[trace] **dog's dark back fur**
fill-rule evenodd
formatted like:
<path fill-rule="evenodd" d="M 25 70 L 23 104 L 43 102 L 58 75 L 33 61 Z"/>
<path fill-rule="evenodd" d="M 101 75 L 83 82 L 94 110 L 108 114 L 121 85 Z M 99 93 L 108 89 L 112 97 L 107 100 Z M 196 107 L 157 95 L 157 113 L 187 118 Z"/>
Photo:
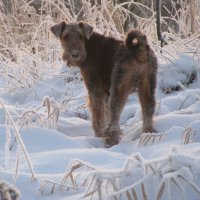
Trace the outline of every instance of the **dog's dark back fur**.
<path fill-rule="evenodd" d="M 94 32 L 90 38 L 90 40 L 87 40 L 86 43 L 87 58 L 85 64 L 81 67 L 81 71 L 83 74 L 88 73 L 90 74 L 88 78 L 86 78 L 86 84 L 88 88 L 89 91 L 92 90 L 100 88 L 107 94 L 109 94 L 111 78 L 111 74 L 113 69 L 115 65 L 116 50 L 118 50 L 119 46 L 122 42 L 113 38 L 109 37 L 107 38 L 102 35 L 99 34 Z"/>
<path fill-rule="evenodd" d="M 67 61 L 69 65 L 75 65 L 79 66 L 85 83 L 88 90 L 93 127 L 97 137 L 105 137 L 106 141 L 106 144 L 110 146 L 118 143 L 121 132 L 119 126 L 120 115 L 125 104 L 127 98 L 130 93 L 137 90 L 141 104 L 143 119 L 143 132 L 153 132 L 153 115 L 155 108 L 155 98 L 154 96 L 156 84 L 157 60 L 153 52 L 148 44 L 146 36 L 139 31 L 135 30 L 128 33 L 125 41 L 119 40 L 112 37 L 107 37 L 93 31 L 93 27 L 87 24 L 82 22 L 75 24 L 66 24 L 66 22 L 62 22 L 55 25 L 50 30 L 60 39 L 63 50 L 63 60 Z"/>

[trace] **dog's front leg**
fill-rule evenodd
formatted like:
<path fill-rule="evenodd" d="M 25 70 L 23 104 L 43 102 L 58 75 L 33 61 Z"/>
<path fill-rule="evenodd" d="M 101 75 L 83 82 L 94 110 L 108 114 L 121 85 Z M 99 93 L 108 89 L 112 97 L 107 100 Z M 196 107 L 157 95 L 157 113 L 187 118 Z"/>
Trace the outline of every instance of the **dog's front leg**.
<path fill-rule="evenodd" d="M 93 91 L 94 92 L 89 92 L 89 106 L 92 116 L 92 124 L 95 134 L 96 137 L 103 137 L 103 131 L 105 128 L 106 124 L 106 120 L 107 104 L 107 99 L 108 99 L 107 95 L 105 95 L 101 93 Z"/>
<path fill-rule="evenodd" d="M 131 82 L 129 78 L 129 75 L 127 75 L 127 71 L 120 66 L 118 66 L 118 67 L 113 73 L 111 87 L 110 91 L 109 106 L 109 122 L 107 125 L 107 127 L 104 132 L 105 142 L 105 146 L 108 147 L 112 146 L 119 143 L 121 132 L 119 123 L 120 119 L 120 116 L 125 104 L 131 88 Z"/>

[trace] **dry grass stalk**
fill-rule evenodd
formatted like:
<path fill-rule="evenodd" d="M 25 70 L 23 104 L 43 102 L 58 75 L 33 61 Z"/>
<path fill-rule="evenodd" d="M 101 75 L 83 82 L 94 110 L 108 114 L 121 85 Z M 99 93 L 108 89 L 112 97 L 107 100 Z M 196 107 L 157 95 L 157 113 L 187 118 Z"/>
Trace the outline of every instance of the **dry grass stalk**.
<path fill-rule="evenodd" d="M 40 121 L 38 122 L 41 124 L 43 124 L 43 121 L 40 115 L 37 111 L 37 110 L 38 109 L 34 110 L 31 108 L 27 110 L 26 110 L 23 112 L 22 113 L 19 118 L 17 122 L 19 125 L 21 130 L 24 126 L 28 126 L 33 125 L 33 120 L 31 119 L 35 118 Z"/>
<path fill-rule="evenodd" d="M 49 97 L 45 97 L 43 101 L 42 105 L 47 107 L 47 111 L 48 115 L 46 120 L 50 120 L 49 127 L 50 129 L 52 125 L 53 130 L 54 129 L 58 128 L 57 127 L 58 120 L 60 112 L 60 111 L 59 107 L 57 103 L 54 99 L 50 99 Z"/>
<path fill-rule="evenodd" d="M 131 190 L 132 192 L 133 200 L 138 200 L 139 199 L 136 191 L 133 187 Z"/>
<path fill-rule="evenodd" d="M 58 119 L 59 119 L 60 109 L 59 105 L 55 100 L 48 97 L 45 97 L 41 105 L 33 109 L 34 108 L 29 108 L 23 111 L 19 117 L 18 118 L 17 122 L 16 122 L 20 128 L 18 129 L 21 130 L 25 125 L 29 127 L 32 126 L 43 126 L 47 128 L 56 129 L 57 129 Z M 43 109 L 46 108 L 46 110 Z"/>
<path fill-rule="evenodd" d="M 68 180 L 69 178 L 72 183 L 72 187 L 77 188 L 78 188 L 78 185 L 76 181 L 77 176 L 75 176 L 75 173 L 78 171 L 84 172 L 89 171 L 93 171 L 94 169 L 95 168 L 83 162 L 77 160 L 73 160 L 70 164 L 61 181 L 61 184 L 65 184 Z"/>
<path fill-rule="evenodd" d="M 102 178 L 97 175 L 94 175 L 91 179 L 91 181 L 88 186 L 86 191 L 83 197 L 82 197 L 83 199 L 89 197 L 92 199 L 93 199 L 93 196 L 96 195 L 95 198 L 98 198 L 100 200 L 106 198 L 105 194 L 108 194 L 117 191 L 119 187 L 115 180 L 115 178 Z M 114 199 L 117 199 L 117 196 L 113 196 Z M 109 187 L 109 192 L 108 190 Z M 111 177 L 111 174 L 110 175 Z"/>
<path fill-rule="evenodd" d="M 83 167 L 83 163 L 77 163 L 77 164 L 70 166 L 70 170 L 65 173 L 61 181 L 62 184 L 66 183 L 66 182 L 68 179 L 69 177 L 71 181 L 74 188 L 78 188 L 78 186 L 76 182 L 76 177 L 75 179 L 73 173 L 77 170 Z"/>
<path fill-rule="evenodd" d="M 158 193 L 156 200 L 161 200 L 165 190 L 166 186 L 165 182 L 163 182 L 160 187 Z"/>
<path fill-rule="evenodd" d="M 184 144 L 187 144 L 191 142 L 195 142 L 196 140 L 196 131 L 189 127 L 185 129 L 182 135 L 182 139 Z"/>
<path fill-rule="evenodd" d="M 13 182 L 15 182 L 17 178 L 19 170 L 19 166 L 20 156 L 21 149 L 22 148 L 18 147 L 16 155 L 16 162 L 15 173 L 13 178 Z"/>
<path fill-rule="evenodd" d="M 48 187 L 51 187 L 51 194 L 53 194 L 56 187 L 56 186 L 60 188 L 65 188 L 66 191 L 71 190 L 73 189 L 74 191 L 74 188 L 70 186 L 56 182 L 52 180 L 41 180 L 42 184 L 41 183 L 39 191 L 41 192 L 42 195 L 45 191 L 46 191 Z"/>
<path fill-rule="evenodd" d="M 184 101 L 182 101 L 181 105 L 180 105 L 179 110 L 181 110 L 183 108 L 184 103 L 190 98 L 190 96 L 187 97 L 184 99 Z M 187 80 L 186 80 L 187 83 Z M 184 87 L 185 87 L 185 86 Z M 184 88 L 185 89 L 185 88 Z"/>
<path fill-rule="evenodd" d="M 156 199 L 159 200 L 161 200 L 163 197 L 165 193 L 169 193 L 171 196 L 171 194 L 169 191 L 169 186 L 172 185 L 173 182 L 179 191 L 180 196 L 181 194 L 181 199 L 185 200 L 186 198 L 184 189 L 184 185 L 183 182 L 187 183 L 200 197 L 200 190 L 199 186 L 196 185 L 193 178 L 191 180 L 191 177 L 186 177 L 188 176 L 184 174 L 190 172 L 191 173 L 190 169 L 186 167 L 183 167 L 178 170 L 175 170 L 171 169 L 163 175 L 163 177 L 160 184 L 159 190 L 158 190 Z M 171 198 L 170 196 L 169 198 Z"/>
<path fill-rule="evenodd" d="M 192 182 L 193 181 L 187 180 L 184 176 L 180 175 L 179 174 L 179 178 L 187 183 L 199 196 L 200 198 L 200 190 L 199 186 Z"/>
<path fill-rule="evenodd" d="M 11 132 L 9 127 L 10 125 L 8 117 L 6 115 L 5 119 L 6 118 L 5 120 L 6 124 L 6 136 L 5 151 L 5 166 L 8 166 L 9 161 L 10 157 L 10 150 L 11 136 Z"/>
<path fill-rule="evenodd" d="M 18 128 L 12 118 L 10 114 L 3 103 L 3 102 L 0 101 L 0 103 L 10 122 L 14 131 L 15 136 L 22 151 L 25 157 L 31 173 L 33 181 L 34 180 L 36 179 L 35 173 L 31 164 L 31 160 L 30 159 L 27 151 L 22 139 L 19 131 Z"/>
<path fill-rule="evenodd" d="M 148 172 L 151 171 L 151 173 L 156 173 L 156 169 L 157 171 L 156 166 L 152 166 L 156 164 L 154 163 L 146 163 L 145 166 L 145 173 L 148 174 L 150 173 Z M 149 169 L 150 169 L 151 170 L 149 170 Z"/>
<path fill-rule="evenodd" d="M 138 146 L 139 146 L 139 147 L 143 145 L 152 144 L 156 142 L 160 142 L 166 135 L 166 133 L 159 133 L 161 134 L 153 133 L 144 133 L 140 138 Z"/>
<path fill-rule="evenodd" d="M 129 191 L 126 191 L 126 195 L 128 200 L 132 200 L 131 193 L 130 195 Z"/>
<path fill-rule="evenodd" d="M 196 193 L 200 195 L 200 188 L 194 183 L 193 179 L 189 178 L 185 178 L 189 175 L 185 175 L 185 173 L 190 173 L 189 170 L 191 169 L 183 168 L 179 169 L 181 170 L 177 170 L 177 160 L 172 157 L 171 157 L 167 160 L 168 164 L 166 164 L 166 160 L 159 160 L 150 164 L 151 165 L 154 163 L 160 164 L 158 168 L 151 171 L 150 174 L 145 174 L 144 177 L 132 185 L 113 193 L 112 195 L 109 195 L 109 198 L 112 199 L 111 197 L 118 196 L 121 194 L 125 194 L 127 200 L 131 198 L 129 190 L 130 191 L 131 189 L 134 200 L 138 200 L 139 192 L 135 190 L 137 186 L 141 186 L 141 193 L 144 200 L 148 199 L 147 190 L 145 186 L 146 181 L 151 181 L 151 182 L 155 179 L 160 178 L 155 182 L 160 182 L 159 188 L 157 194 L 155 194 L 155 199 L 159 200 L 163 200 L 164 196 L 169 195 L 169 198 L 171 198 L 171 194 L 170 189 L 172 183 L 176 185 L 183 200 L 185 199 L 184 186 L 181 182 L 183 182 L 180 180 L 184 180 L 191 188 L 193 188 Z M 174 162 L 171 161 L 171 165 L 169 160 L 174 160 L 172 161 Z M 180 165 L 182 165 L 181 162 Z"/>
<path fill-rule="evenodd" d="M 58 182 L 51 180 L 42 180 L 42 183 L 40 187 L 40 192 L 43 193 L 49 188 L 51 188 L 51 193 L 54 193 L 56 186 L 61 188 L 65 188 L 67 190 L 75 190 L 79 188 L 79 185 L 77 184 L 77 180 L 76 180 L 78 176 L 76 173 L 78 172 L 83 173 L 84 171 L 84 173 L 88 171 L 93 171 L 94 169 L 93 167 L 85 163 L 78 160 L 73 160 L 70 164 L 67 170 L 62 178 L 60 182 Z M 98 189 L 97 190 L 90 192 L 87 196 L 93 195 Z M 66 182 L 71 182 L 71 184 L 70 185 L 66 185 Z M 85 181 L 86 183 L 87 179 L 87 177 Z"/>
<path fill-rule="evenodd" d="M 77 178 L 76 173 L 79 172 L 82 174 L 89 171 L 90 175 L 85 178 L 84 185 L 87 187 L 83 196 L 81 199 L 106 199 L 112 199 L 117 200 L 122 198 L 122 197 L 128 200 L 137 200 L 141 197 L 144 200 L 152 199 L 148 195 L 147 186 L 147 182 L 155 183 L 158 184 L 158 189 L 157 193 L 151 190 L 151 192 L 157 200 L 162 200 L 167 194 L 170 199 L 171 197 L 170 187 L 174 184 L 178 190 L 183 200 L 185 199 L 185 195 L 184 190 L 185 184 L 181 184 L 184 182 L 188 184 L 199 196 L 200 194 L 200 189 L 195 183 L 193 178 L 191 178 L 192 174 L 190 169 L 188 164 L 184 165 L 189 167 L 184 167 L 178 168 L 179 165 L 184 166 L 177 158 L 173 156 L 169 156 L 169 158 L 145 162 L 143 158 L 139 155 L 135 155 L 135 156 L 128 159 L 127 160 L 122 169 L 115 172 L 113 171 L 108 172 L 104 171 L 98 171 L 93 167 L 81 161 L 77 160 L 72 161 L 68 169 L 64 175 L 60 183 L 53 181 L 46 180 L 41 187 L 42 194 L 50 184 L 52 188 L 50 192 L 54 192 L 56 186 L 74 190 L 79 188 L 79 185 L 77 183 Z M 123 187 L 121 185 L 121 181 L 125 182 L 124 181 L 127 176 L 132 176 L 132 174 L 134 178 L 134 173 L 131 173 L 132 167 L 130 166 L 136 166 L 143 169 L 142 177 L 131 185 Z M 68 180 L 72 181 L 72 186 L 65 185 Z M 187 161 L 191 162 L 192 160 Z"/>
<path fill-rule="evenodd" d="M 185 193 L 184 189 L 183 189 L 181 184 L 179 180 L 174 178 L 171 178 L 171 180 L 176 186 L 180 192 L 181 195 L 182 193 L 182 199 L 181 197 L 182 200 L 186 200 L 185 197 Z"/>
<path fill-rule="evenodd" d="M 143 198 L 143 200 L 148 200 L 147 194 L 145 188 L 144 183 L 142 183 L 141 186 L 141 190 Z"/>

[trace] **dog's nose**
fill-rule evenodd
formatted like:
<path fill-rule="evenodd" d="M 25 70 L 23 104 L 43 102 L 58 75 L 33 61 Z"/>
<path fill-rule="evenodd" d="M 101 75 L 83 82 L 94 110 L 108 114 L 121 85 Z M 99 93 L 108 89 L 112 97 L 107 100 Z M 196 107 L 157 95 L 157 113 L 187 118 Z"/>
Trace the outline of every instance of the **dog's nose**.
<path fill-rule="evenodd" d="M 70 52 L 72 53 L 71 54 L 72 58 L 77 59 L 78 59 L 80 55 L 79 52 L 80 51 L 74 50 Z"/>

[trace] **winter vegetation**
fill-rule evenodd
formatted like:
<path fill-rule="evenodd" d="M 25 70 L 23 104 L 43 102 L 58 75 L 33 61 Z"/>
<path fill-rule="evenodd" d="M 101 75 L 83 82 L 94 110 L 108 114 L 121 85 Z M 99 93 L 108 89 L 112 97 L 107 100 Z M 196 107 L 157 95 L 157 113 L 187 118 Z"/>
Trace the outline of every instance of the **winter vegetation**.
<path fill-rule="evenodd" d="M 160 0 L 160 28 L 161 38 L 157 33 L 157 1 L 153 0 L 112 0 L 19 0 L 0 0 L 0 7 L 0 170 L 0 200 L 33 200 L 37 199 L 60 200 L 96 199 L 103 200 L 168 200 L 176 199 L 191 200 L 200 199 L 200 76 L 200 2 L 196 0 Z M 55 23 L 65 19 L 68 23 L 83 20 L 94 26 L 95 31 L 123 39 L 127 30 L 134 28 L 141 29 L 147 36 L 150 44 L 156 53 L 159 65 L 156 94 L 157 106 L 155 116 L 155 125 L 157 133 L 141 133 L 141 111 L 137 95 L 130 95 L 121 117 L 121 127 L 123 135 L 120 143 L 108 149 L 104 148 L 103 139 L 95 138 L 90 121 L 91 117 L 87 104 L 87 92 L 81 78 L 78 68 L 67 68 L 61 59 L 61 49 L 59 41 L 50 33 L 49 28 Z M 164 41 L 164 46 L 160 45 L 160 38 Z"/>

